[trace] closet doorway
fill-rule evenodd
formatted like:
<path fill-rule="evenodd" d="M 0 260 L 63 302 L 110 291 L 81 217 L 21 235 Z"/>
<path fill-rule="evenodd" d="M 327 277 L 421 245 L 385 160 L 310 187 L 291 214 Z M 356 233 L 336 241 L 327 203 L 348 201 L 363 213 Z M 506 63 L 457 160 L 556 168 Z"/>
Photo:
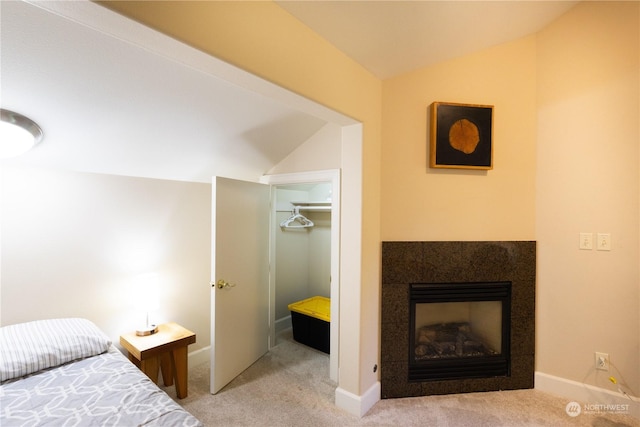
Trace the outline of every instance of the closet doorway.
<path fill-rule="evenodd" d="M 330 348 L 329 378 L 337 382 L 338 371 L 339 291 L 339 266 L 340 186 L 340 172 L 336 170 L 308 173 L 276 175 L 269 176 L 268 180 L 272 187 L 272 205 L 270 291 L 270 347 L 277 345 L 277 337 L 280 332 L 292 327 L 291 316 L 288 305 L 314 296 L 331 297 Z"/>

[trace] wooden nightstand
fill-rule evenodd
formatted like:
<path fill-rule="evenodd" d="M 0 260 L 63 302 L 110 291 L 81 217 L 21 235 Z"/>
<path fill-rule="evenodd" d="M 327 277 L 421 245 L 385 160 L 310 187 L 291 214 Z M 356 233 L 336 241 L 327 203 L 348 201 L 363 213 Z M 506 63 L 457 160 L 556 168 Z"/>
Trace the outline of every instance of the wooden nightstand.
<path fill-rule="evenodd" d="M 162 369 L 163 382 L 165 386 L 172 386 L 175 380 L 176 393 L 178 398 L 185 398 L 188 393 L 187 383 L 188 377 L 188 360 L 187 353 L 188 345 L 196 342 L 196 335 L 192 332 L 175 323 L 158 324 L 158 332 L 152 335 L 138 337 L 134 331 L 120 336 L 120 343 L 128 352 L 130 360 L 137 366 L 156 384 L 158 380 L 158 369 Z"/>

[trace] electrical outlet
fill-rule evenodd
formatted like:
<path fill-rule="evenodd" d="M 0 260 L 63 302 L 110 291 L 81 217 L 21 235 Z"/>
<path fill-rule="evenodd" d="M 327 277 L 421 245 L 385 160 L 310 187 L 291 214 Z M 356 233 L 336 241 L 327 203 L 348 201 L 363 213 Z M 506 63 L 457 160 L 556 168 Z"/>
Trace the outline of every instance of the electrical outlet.
<path fill-rule="evenodd" d="M 609 355 L 606 353 L 596 352 L 595 355 L 595 365 L 596 369 L 601 370 L 608 371 L 609 369 Z"/>

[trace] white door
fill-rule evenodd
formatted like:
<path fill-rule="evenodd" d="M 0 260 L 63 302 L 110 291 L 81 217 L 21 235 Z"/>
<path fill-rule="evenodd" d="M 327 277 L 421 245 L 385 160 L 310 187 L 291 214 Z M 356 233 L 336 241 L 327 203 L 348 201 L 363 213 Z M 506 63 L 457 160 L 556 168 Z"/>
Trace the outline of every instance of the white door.
<path fill-rule="evenodd" d="M 268 185 L 215 177 L 212 184 L 212 214 L 211 333 L 211 394 L 216 393 L 268 351 L 269 329 L 269 242 L 270 189 Z"/>

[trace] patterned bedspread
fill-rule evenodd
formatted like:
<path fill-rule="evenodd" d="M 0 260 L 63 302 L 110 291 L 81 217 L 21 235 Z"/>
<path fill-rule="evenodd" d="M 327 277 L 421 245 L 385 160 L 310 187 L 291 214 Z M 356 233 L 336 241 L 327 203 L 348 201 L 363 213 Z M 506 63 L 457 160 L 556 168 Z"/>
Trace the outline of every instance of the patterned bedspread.
<path fill-rule="evenodd" d="M 200 422 L 176 403 L 112 346 L 108 352 L 37 373 L 21 379 L 9 381 L 0 386 L 0 423 L 1 427 L 26 426 L 116 426 L 120 427 L 137 426 L 203 426 Z"/>

